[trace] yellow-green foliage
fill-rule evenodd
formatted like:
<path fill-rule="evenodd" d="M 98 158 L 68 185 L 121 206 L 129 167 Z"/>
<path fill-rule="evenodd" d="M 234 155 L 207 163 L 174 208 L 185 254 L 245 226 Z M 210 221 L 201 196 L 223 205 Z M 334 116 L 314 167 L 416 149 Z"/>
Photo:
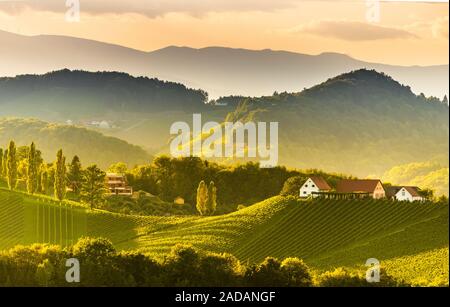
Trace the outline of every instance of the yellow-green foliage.
<path fill-rule="evenodd" d="M 405 280 L 414 286 L 449 286 L 449 248 L 447 247 L 429 251 L 410 256 L 404 256 L 388 260 L 383 263 L 383 265 L 388 273 L 393 277 L 400 280 Z"/>
<path fill-rule="evenodd" d="M 383 175 L 383 179 L 385 182 L 389 182 L 393 184 L 399 184 L 417 186 L 421 188 L 426 188 L 434 190 L 437 195 L 449 195 L 449 167 L 442 167 L 439 163 L 428 161 L 430 162 L 422 162 L 412 163 L 396 166 L 392 168 Z"/>

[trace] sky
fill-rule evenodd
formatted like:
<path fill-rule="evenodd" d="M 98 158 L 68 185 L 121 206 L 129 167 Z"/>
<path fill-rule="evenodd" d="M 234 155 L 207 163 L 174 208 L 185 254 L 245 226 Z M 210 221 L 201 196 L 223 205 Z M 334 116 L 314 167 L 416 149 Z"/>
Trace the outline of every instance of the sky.
<path fill-rule="evenodd" d="M 347 54 L 355 58 L 367 61 L 399 65 L 425 65 L 448 64 L 449 50 L 449 36 L 448 32 L 449 8 L 447 1 L 428 3 L 424 1 L 330 0 L 124 0 L 0 0 L 0 30 L 26 35 L 50 34 L 72 36 L 97 40 L 121 45 L 145 51 L 150 51 L 173 45 L 200 48 L 210 46 L 218 46 L 259 50 L 263 49 L 284 50 L 309 54 L 319 54 L 323 52 L 335 52 Z"/>

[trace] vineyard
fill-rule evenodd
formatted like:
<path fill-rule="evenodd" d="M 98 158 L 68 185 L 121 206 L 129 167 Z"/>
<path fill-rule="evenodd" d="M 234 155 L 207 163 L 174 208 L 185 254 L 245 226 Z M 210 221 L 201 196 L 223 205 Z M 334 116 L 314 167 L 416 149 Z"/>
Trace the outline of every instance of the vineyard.
<path fill-rule="evenodd" d="M 60 204 L 54 201 L 0 190 L 0 249 L 9 248 L 17 244 L 28 244 L 38 242 L 66 245 L 71 243 L 81 236 L 106 237 L 114 243 L 117 249 L 138 250 L 155 257 L 161 257 L 177 243 L 191 244 L 202 250 L 218 252 L 230 252 L 243 261 L 258 262 L 269 256 L 284 258 L 291 256 L 302 258 L 315 269 L 324 270 L 339 266 L 360 268 L 368 258 L 378 258 L 391 274 L 418 284 L 442 284 L 446 275 L 448 281 L 448 205 L 425 203 L 407 203 L 382 200 L 326 200 L 304 201 L 291 198 L 275 197 L 233 213 L 219 216 L 207 217 L 189 216 L 185 217 L 129 216 L 94 210 L 72 204 Z"/>

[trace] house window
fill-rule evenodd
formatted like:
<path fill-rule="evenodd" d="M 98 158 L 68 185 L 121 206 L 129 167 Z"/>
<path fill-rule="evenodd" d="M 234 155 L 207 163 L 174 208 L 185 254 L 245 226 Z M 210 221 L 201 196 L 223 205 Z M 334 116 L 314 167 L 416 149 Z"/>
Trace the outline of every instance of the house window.
<path fill-rule="evenodd" d="M 308 186 L 306 183 L 305 187 L 307 188 Z"/>
<path fill-rule="evenodd" d="M 313 189 L 315 186 L 313 183 L 312 185 Z"/>
<path fill-rule="evenodd" d="M 305 195 L 308 193 L 305 191 L 302 193 Z"/>
<path fill-rule="evenodd" d="M 404 195 L 406 194 L 404 190 L 402 192 L 402 196 L 406 196 Z"/>

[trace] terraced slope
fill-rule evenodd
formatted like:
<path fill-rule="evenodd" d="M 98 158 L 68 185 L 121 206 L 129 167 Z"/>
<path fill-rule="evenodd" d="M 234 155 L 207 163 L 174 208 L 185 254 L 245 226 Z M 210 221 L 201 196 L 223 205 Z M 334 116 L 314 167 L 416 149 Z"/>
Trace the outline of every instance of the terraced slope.
<path fill-rule="evenodd" d="M 260 260 L 269 255 L 276 257 L 298 256 L 320 266 L 331 265 L 347 265 L 373 257 L 379 260 L 406 254 L 412 254 L 436 247 L 448 246 L 448 206 L 430 204 L 406 203 L 387 201 L 368 200 L 363 201 L 333 200 L 319 200 L 311 202 L 289 204 L 280 214 L 267 225 L 249 236 L 245 243 L 233 250 L 234 254 L 243 259 Z"/>
<path fill-rule="evenodd" d="M 136 239 L 136 243 L 145 252 L 156 255 L 166 252 L 176 243 L 191 244 L 203 249 L 219 252 L 231 252 L 242 260 L 259 261 L 268 256 L 282 258 L 292 256 L 301 257 L 317 267 L 326 267 L 338 265 L 353 265 L 357 263 L 364 263 L 366 259 L 374 257 L 380 260 L 406 255 L 410 255 L 436 248 L 448 246 L 448 206 L 427 203 L 417 204 L 370 200 L 362 201 L 350 201 L 320 200 L 308 202 L 279 197 L 275 197 L 237 212 L 223 216 L 198 219 L 187 222 L 155 232 L 151 231 Z"/>
<path fill-rule="evenodd" d="M 31 196 L 18 192 L 11 192 L 0 188 L 0 249 L 10 248 L 18 244 L 46 243 L 57 244 L 65 246 L 71 244 L 82 236 L 99 237 L 106 237 L 121 248 L 130 249 L 137 247 L 135 239 L 143 234 L 193 218 L 151 217 L 126 216 L 97 210 L 93 211 L 77 203 L 69 202 L 60 203 L 47 197 Z"/>

